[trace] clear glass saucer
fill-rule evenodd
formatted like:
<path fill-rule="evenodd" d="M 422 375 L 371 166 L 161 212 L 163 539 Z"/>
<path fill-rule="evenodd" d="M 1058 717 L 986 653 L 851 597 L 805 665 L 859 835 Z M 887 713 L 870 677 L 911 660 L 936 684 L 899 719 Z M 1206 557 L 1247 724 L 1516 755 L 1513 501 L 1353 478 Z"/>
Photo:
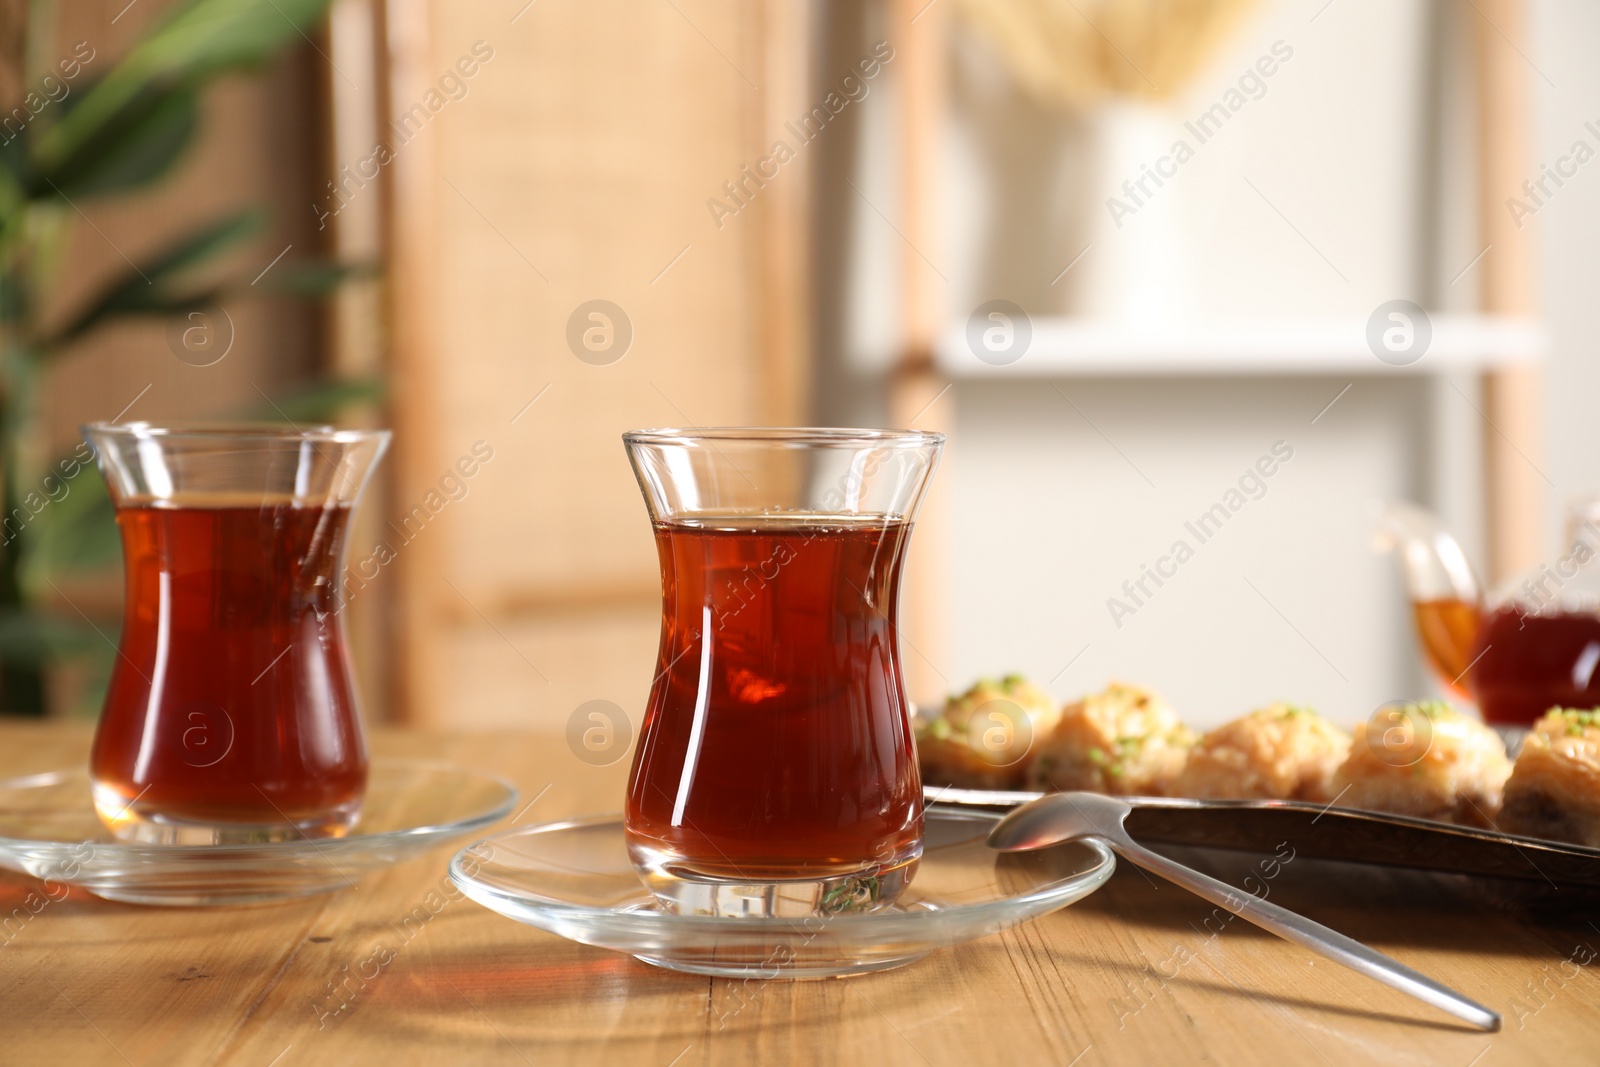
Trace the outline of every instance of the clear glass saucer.
<path fill-rule="evenodd" d="M 744 978 L 821 978 L 884 970 L 914 961 L 936 949 L 986 936 L 1074 903 L 1102 885 L 1115 869 L 1112 853 L 1098 842 L 1083 842 L 1031 853 L 996 854 L 983 843 L 999 814 L 931 807 L 926 812 L 925 848 L 913 881 L 893 906 L 880 911 L 790 918 L 738 918 L 672 914 L 661 911 L 630 865 L 620 815 L 515 828 L 490 837 L 459 852 L 450 863 L 450 877 L 471 899 L 501 914 L 572 940 L 634 955 L 649 964 L 690 973 Z"/>
<path fill-rule="evenodd" d="M 133 903 L 182 906 L 255 904 L 327 892 L 353 886 L 361 876 L 485 828 L 507 815 L 516 803 L 517 790 L 500 778 L 434 761 L 379 758 L 372 760 L 360 820 L 346 836 L 241 845 L 148 845 L 114 840 L 94 812 L 87 769 L 60 771 L 0 781 L 0 867 L 81 888 L 106 899 Z"/>

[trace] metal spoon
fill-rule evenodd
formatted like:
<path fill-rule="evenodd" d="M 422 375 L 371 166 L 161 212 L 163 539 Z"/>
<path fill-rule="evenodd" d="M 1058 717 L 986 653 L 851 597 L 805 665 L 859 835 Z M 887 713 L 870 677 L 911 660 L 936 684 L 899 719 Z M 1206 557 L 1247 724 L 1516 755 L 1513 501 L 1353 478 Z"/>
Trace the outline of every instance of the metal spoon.
<path fill-rule="evenodd" d="M 1013 810 L 993 828 L 988 838 L 989 846 L 1001 851 L 1027 851 L 1090 837 L 1097 838 L 1124 858 L 1269 931 L 1438 1008 L 1485 1031 L 1499 1031 L 1502 1016 L 1361 943 L 1277 905 L 1184 866 L 1139 845 L 1126 832 L 1123 821 L 1133 808 L 1118 799 L 1098 794 L 1071 792 L 1049 795 Z"/>

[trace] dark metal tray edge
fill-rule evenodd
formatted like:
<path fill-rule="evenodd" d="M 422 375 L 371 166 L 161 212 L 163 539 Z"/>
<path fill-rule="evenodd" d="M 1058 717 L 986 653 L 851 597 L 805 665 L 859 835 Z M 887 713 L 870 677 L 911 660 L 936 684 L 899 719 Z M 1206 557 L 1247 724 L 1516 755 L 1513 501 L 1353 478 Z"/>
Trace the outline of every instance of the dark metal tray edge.
<path fill-rule="evenodd" d="M 1544 883 L 1554 890 L 1568 887 L 1600 892 L 1600 849 L 1373 811 L 1289 800 L 1204 800 L 1158 797 L 1125 797 L 1134 809 L 1126 824 L 1131 835 L 1145 841 L 1273 854 L 1286 846 L 1299 856 Z M 1032 792 L 926 786 L 923 793 L 928 804 L 1000 809 L 1018 806 L 1044 794 Z"/>

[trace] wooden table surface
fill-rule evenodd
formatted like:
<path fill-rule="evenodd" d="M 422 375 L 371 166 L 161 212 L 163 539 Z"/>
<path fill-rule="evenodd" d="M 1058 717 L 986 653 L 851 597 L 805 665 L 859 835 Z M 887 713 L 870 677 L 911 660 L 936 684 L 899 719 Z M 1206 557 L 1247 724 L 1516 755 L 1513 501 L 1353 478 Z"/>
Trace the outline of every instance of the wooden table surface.
<path fill-rule="evenodd" d="M 239 909 L 171 909 L 110 903 L 76 891 L 0 932 L 0 1063 L 217 1064 L 286 1067 L 314 1064 L 714 1064 L 1137 1064 L 1203 1062 L 1227 1064 L 1572 1064 L 1600 1059 L 1600 934 L 1588 917 L 1540 918 L 1507 908 L 1460 879 L 1293 859 L 1274 878 L 1271 898 L 1345 932 L 1505 1013 L 1506 1028 L 1494 1036 L 1472 1031 L 1418 1003 L 1237 921 L 1213 937 L 1203 925 L 1211 907 L 1126 866 L 1085 901 L 1033 923 L 889 972 L 843 980 L 747 983 L 675 974 L 505 920 L 451 891 L 444 872 L 454 845 L 367 879 L 356 889 L 290 903 Z M 520 821 L 541 821 L 617 809 L 627 762 L 596 769 L 576 759 L 560 735 L 450 736 L 386 733 L 373 738 L 378 753 L 436 756 L 502 773 L 537 801 Z M 0 725 L 0 774 L 33 773 L 85 760 L 89 734 L 80 728 Z M 0 907 L 10 914 L 40 882 L 0 871 Z M 1185 851 L 1237 884 L 1257 860 Z M 398 925 L 420 906 L 437 915 L 420 927 Z"/>

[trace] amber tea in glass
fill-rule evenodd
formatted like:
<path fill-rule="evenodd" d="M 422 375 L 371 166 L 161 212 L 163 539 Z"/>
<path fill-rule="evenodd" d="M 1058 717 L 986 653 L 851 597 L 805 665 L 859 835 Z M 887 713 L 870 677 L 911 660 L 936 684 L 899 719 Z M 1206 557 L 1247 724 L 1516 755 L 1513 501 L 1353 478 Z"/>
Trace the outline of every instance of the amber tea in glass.
<path fill-rule="evenodd" d="M 625 438 L 652 516 L 663 585 L 663 621 L 657 668 L 629 784 L 625 825 L 633 863 L 667 909 L 692 913 L 772 915 L 867 909 L 888 904 L 910 879 L 922 848 L 921 790 L 899 662 L 896 624 L 901 570 L 916 508 L 943 442 L 935 434 L 829 430 L 707 430 L 636 432 Z"/>
<path fill-rule="evenodd" d="M 367 756 L 345 641 L 338 584 L 352 508 L 387 441 L 386 432 L 134 426 L 86 427 L 116 505 L 125 565 L 125 607 L 118 653 L 91 755 L 94 802 L 101 819 L 121 838 L 158 843 L 236 843 L 343 834 L 357 820 L 366 781 Z"/>

